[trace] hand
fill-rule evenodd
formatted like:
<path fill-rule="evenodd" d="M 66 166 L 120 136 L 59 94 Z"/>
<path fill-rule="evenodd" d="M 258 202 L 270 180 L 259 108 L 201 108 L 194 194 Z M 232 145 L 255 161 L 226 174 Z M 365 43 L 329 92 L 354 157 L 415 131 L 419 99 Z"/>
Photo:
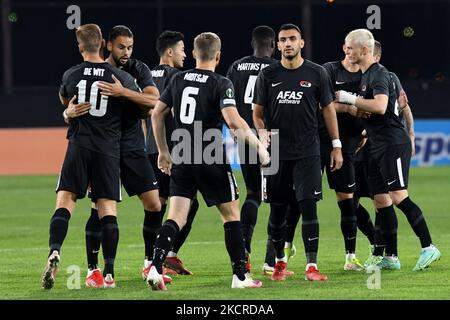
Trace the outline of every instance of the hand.
<path fill-rule="evenodd" d="M 171 174 L 172 163 L 171 158 L 169 153 L 168 152 L 166 153 L 159 153 L 158 158 L 158 168 L 164 173 L 170 176 Z"/>
<path fill-rule="evenodd" d="M 411 143 L 412 150 L 411 154 L 411 158 L 414 158 L 415 154 L 415 137 L 414 135 L 410 135 Z"/>
<path fill-rule="evenodd" d="M 371 113 L 360 109 L 357 109 L 356 117 L 363 118 L 369 118 L 371 115 Z"/>
<path fill-rule="evenodd" d="M 77 97 L 75 94 L 70 101 L 66 110 L 66 114 L 69 119 L 78 117 L 88 113 L 91 108 L 91 104 L 88 102 L 84 102 L 77 104 L 73 103 Z"/>
<path fill-rule="evenodd" d="M 401 90 L 398 99 L 398 106 L 399 110 L 397 111 L 401 112 L 408 104 L 408 99 L 406 94 L 404 90 Z"/>
<path fill-rule="evenodd" d="M 238 142 L 238 139 L 236 133 L 235 135 L 235 131 L 234 129 L 230 129 L 229 132 L 230 132 L 230 136 L 231 136 L 235 144 L 239 143 Z"/>
<path fill-rule="evenodd" d="M 258 131 L 258 136 L 260 141 L 266 149 L 269 147 L 271 138 L 271 132 L 265 129 L 262 129 Z"/>
<path fill-rule="evenodd" d="M 349 105 L 347 109 L 347 112 L 351 115 L 355 117 L 357 117 L 358 113 L 358 109 L 357 107 L 353 105 Z"/>
<path fill-rule="evenodd" d="M 340 91 L 335 92 L 336 97 L 336 101 L 340 103 L 343 103 L 352 105 L 356 105 L 357 96 L 352 94 L 348 92 L 343 90 L 338 90 Z"/>
<path fill-rule="evenodd" d="M 108 96 L 119 97 L 124 95 L 125 88 L 124 88 L 119 80 L 113 75 L 112 74 L 112 78 L 114 82 L 115 83 L 110 83 L 101 81 L 98 83 L 98 87 L 101 91 L 101 94 L 104 95 Z"/>
<path fill-rule="evenodd" d="M 343 158 L 341 148 L 333 148 L 332 152 L 331 150 L 330 159 L 331 159 L 330 164 L 331 172 L 338 170 L 342 167 L 343 162 Z"/>
<path fill-rule="evenodd" d="M 269 165 L 270 163 L 270 155 L 269 153 L 263 145 L 262 143 L 261 143 L 258 148 L 258 152 L 261 165 L 262 166 L 264 167 Z"/>
<path fill-rule="evenodd" d="M 355 151 L 355 155 L 364 147 L 367 142 L 368 138 L 367 140 L 367 137 L 363 137 L 358 144 L 358 145 Z"/>

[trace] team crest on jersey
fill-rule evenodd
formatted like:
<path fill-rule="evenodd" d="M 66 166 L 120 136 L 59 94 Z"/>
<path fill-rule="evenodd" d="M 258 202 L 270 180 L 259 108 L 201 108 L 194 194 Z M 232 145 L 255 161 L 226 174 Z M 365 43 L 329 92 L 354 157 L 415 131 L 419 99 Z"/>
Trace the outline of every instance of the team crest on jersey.
<path fill-rule="evenodd" d="M 303 87 L 307 87 L 308 88 L 312 86 L 311 82 L 305 80 L 301 80 L 300 82 L 299 80 L 299 85 Z"/>
<path fill-rule="evenodd" d="M 234 98 L 234 93 L 233 89 L 229 88 L 228 88 L 225 93 L 226 97 L 230 98 Z"/>

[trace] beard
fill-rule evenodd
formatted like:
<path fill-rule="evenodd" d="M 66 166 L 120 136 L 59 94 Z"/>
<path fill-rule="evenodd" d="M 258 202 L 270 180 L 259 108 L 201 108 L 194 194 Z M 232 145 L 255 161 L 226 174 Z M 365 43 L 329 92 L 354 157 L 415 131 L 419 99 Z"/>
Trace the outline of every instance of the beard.
<path fill-rule="evenodd" d="M 125 63 L 126 64 L 122 64 L 120 60 L 121 58 L 122 57 L 117 57 L 113 56 L 113 59 L 117 67 L 123 67 L 127 64 Z M 128 63 L 128 58 L 127 61 Z"/>
<path fill-rule="evenodd" d="M 298 56 L 299 52 L 295 52 L 293 53 L 287 54 L 283 54 L 283 57 L 290 61 L 294 60 L 297 56 Z"/>

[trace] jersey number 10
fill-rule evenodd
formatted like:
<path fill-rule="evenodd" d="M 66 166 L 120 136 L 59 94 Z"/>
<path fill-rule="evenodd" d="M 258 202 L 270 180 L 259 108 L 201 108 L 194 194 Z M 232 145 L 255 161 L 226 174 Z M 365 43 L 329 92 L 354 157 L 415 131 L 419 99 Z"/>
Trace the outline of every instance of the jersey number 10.
<path fill-rule="evenodd" d="M 92 116 L 101 117 L 105 115 L 107 110 L 108 96 L 102 95 L 100 93 L 100 99 L 99 108 L 97 108 L 99 92 L 99 89 L 97 85 L 100 82 L 98 81 L 93 82 L 90 89 L 90 97 L 89 101 L 86 101 L 87 80 L 82 80 L 77 84 L 78 92 L 78 103 L 87 102 L 91 103 L 91 108 L 89 112 Z"/>

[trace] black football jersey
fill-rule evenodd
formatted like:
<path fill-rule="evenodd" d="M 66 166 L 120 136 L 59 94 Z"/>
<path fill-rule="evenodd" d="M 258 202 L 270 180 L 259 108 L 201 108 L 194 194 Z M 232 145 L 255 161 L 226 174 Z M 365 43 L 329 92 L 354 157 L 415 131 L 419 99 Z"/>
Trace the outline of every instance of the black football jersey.
<path fill-rule="evenodd" d="M 152 70 L 152 75 L 158 89 L 161 94 L 168 85 L 173 75 L 179 72 L 179 70 L 168 65 L 159 65 Z M 158 151 L 152 128 L 151 118 L 147 118 L 146 121 L 147 129 L 146 146 L 147 154 L 157 154 Z M 173 146 L 171 139 L 171 135 L 173 131 L 175 126 L 173 117 L 171 113 L 168 113 L 165 119 L 166 138 L 170 151 Z"/>
<path fill-rule="evenodd" d="M 238 111 L 242 118 L 248 123 L 251 128 L 254 128 L 252 114 L 252 105 L 254 93 L 254 89 L 257 77 L 260 71 L 271 64 L 278 61 L 269 57 L 260 58 L 253 56 L 247 56 L 236 61 L 231 65 L 227 73 L 227 77 L 231 80 L 234 86 L 237 106 Z"/>
<path fill-rule="evenodd" d="M 383 66 L 377 63 L 373 63 L 362 75 L 360 90 L 360 95 L 365 99 L 372 99 L 378 94 L 383 94 L 388 96 L 388 105 L 385 114 L 373 114 L 368 118 L 363 121 L 365 127 L 369 138 L 371 141 L 371 152 L 382 152 L 386 146 L 407 143 L 409 142 L 409 137 L 398 115 L 397 102 L 397 94 L 394 87 L 394 82 L 388 70 Z"/>
<path fill-rule="evenodd" d="M 124 108 L 135 108 L 134 103 L 124 99 L 101 95 L 97 85 L 99 81 L 109 82 L 113 83 L 112 77 L 113 73 L 121 82 L 123 86 L 133 90 L 139 90 L 132 76 L 126 72 L 112 66 L 106 62 L 102 63 L 96 63 L 84 62 L 71 68 L 64 73 L 60 89 L 60 95 L 70 100 L 75 95 L 77 95 L 76 103 L 86 102 L 90 102 L 92 106 L 89 113 L 71 120 L 67 136 L 70 142 L 91 150 L 118 158 L 120 155 L 120 147 L 122 116 Z"/>
<path fill-rule="evenodd" d="M 328 106 L 335 98 L 333 88 L 329 76 L 323 67 L 305 59 L 302 65 L 298 68 L 293 70 L 284 68 L 280 62 L 271 65 L 262 70 L 258 76 L 255 89 L 254 104 L 263 105 L 266 128 L 270 130 L 279 129 L 280 160 L 293 160 L 311 156 L 320 155 L 320 146 L 318 134 L 318 120 L 319 104 L 324 107 Z"/>
<path fill-rule="evenodd" d="M 345 69 L 340 60 L 333 62 L 328 62 L 323 65 L 331 79 L 334 91 L 344 90 L 355 95 L 359 94 L 359 90 L 362 74 L 360 71 L 356 72 L 351 72 Z M 339 136 L 342 143 L 342 151 L 344 152 L 353 153 L 360 140 L 361 132 L 363 131 L 362 120 L 347 113 L 337 113 L 337 117 L 339 130 Z M 320 113 L 319 122 L 319 132 L 322 145 L 323 144 L 327 144 L 330 149 L 332 148 L 331 143 L 322 113 Z"/>
<path fill-rule="evenodd" d="M 142 129 L 141 112 L 140 108 L 136 105 L 134 107 L 124 109 L 122 128 L 121 151 L 143 150 L 145 147 L 145 143 L 144 134 Z M 138 86 L 141 90 L 149 86 L 157 86 L 153 80 L 151 72 L 147 65 L 141 61 L 136 59 L 129 59 L 126 65 L 122 69 L 130 74 L 135 79 Z"/>
<path fill-rule="evenodd" d="M 176 129 L 184 129 L 188 131 L 190 135 L 191 145 L 191 163 L 204 163 L 202 159 L 198 159 L 200 149 L 202 153 L 211 142 L 207 141 L 203 142 L 203 136 L 206 131 L 210 129 L 218 130 L 221 134 L 223 124 L 222 109 L 228 107 L 235 107 L 236 103 L 235 101 L 233 84 L 230 80 L 216 73 L 207 70 L 195 69 L 180 72 L 173 76 L 170 83 L 161 96 L 160 100 L 169 106 L 173 108 L 175 124 Z M 222 136 L 220 135 L 219 141 L 214 142 L 223 146 Z M 225 159 L 225 153 L 222 147 L 222 151 Z"/>

